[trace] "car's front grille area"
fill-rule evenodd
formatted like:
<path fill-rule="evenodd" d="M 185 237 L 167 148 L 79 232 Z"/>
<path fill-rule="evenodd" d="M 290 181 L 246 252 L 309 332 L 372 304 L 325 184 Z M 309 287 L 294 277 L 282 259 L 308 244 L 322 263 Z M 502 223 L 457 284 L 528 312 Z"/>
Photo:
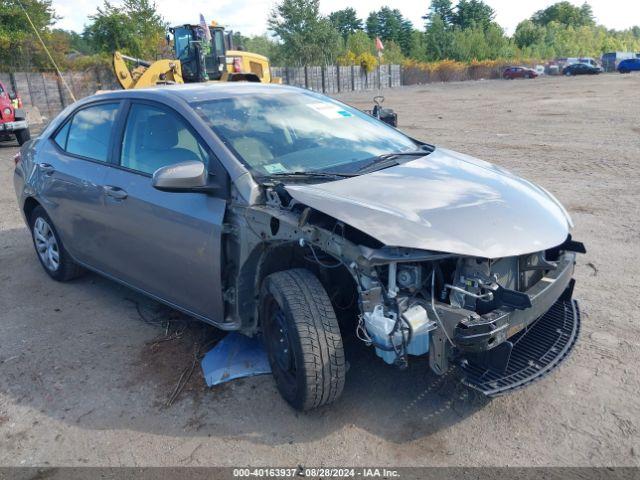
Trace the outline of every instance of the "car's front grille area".
<path fill-rule="evenodd" d="M 526 329 L 509 339 L 513 346 L 505 371 L 499 371 L 491 367 L 483 366 L 468 359 L 462 359 L 461 368 L 464 376 L 463 383 L 489 396 L 498 396 L 527 385 L 543 377 L 564 361 L 576 343 L 580 327 L 580 316 L 578 304 L 573 300 L 566 300 L 560 299 L 552 306 L 549 311 L 537 320 Z"/>

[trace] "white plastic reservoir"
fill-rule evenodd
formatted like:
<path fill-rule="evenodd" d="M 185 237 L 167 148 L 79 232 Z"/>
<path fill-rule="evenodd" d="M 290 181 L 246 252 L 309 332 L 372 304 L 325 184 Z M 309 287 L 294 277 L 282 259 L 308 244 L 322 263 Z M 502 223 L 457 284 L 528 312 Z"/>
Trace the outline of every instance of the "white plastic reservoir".
<path fill-rule="evenodd" d="M 398 347 L 402 344 L 402 334 L 396 331 L 391 338 L 390 334 L 395 326 L 397 317 L 395 312 L 388 312 L 386 316 L 383 305 L 377 305 L 372 313 L 365 313 L 365 326 L 367 331 L 376 344 L 389 348 L 391 350 L 385 350 L 376 347 L 376 354 L 388 364 L 393 364 L 397 356 L 393 348 L 391 341 Z M 429 320 L 427 312 L 423 306 L 417 304 L 412 306 L 402 314 L 412 328 L 412 337 L 407 347 L 407 353 L 413 355 L 422 355 L 428 352 L 429 346 L 429 332 L 436 328 L 435 323 Z"/>

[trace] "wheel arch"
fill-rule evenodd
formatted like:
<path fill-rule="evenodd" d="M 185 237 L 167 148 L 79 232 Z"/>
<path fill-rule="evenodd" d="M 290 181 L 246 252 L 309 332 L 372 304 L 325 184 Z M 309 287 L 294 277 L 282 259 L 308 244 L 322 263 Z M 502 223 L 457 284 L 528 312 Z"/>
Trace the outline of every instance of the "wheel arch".
<path fill-rule="evenodd" d="M 31 196 L 30 196 L 25 199 L 23 206 L 23 212 L 26 220 L 30 225 L 31 220 L 31 216 L 35 208 L 39 206 L 44 208 L 38 200 Z"/>
<path fill-rule="evenodd" d="M 242 319 L 242 331 L 248 334 L 255 334 L 259 327 L 259 293 L 265 278 L 270 274 L 290 269 L 299 268 L 307 269 L 317 277 L 327 292 L 337 313 L 345 304 L 344 298 L 357 299 L 357 287 L 348 268 L 344 265 L 334 268 L 324 268 L 316 262 L 308 248 L 301 247 L 298 242 L 291 241 L 263 243 L 255 248 L 241 267 L 238 274 L 237 283 L 236 307 L 238 316 Z M 327 255 L 318 247 L 313 247 L 317 255 Z M 324 260 L 328 262 L 335 264 L 335 260 Z"/>

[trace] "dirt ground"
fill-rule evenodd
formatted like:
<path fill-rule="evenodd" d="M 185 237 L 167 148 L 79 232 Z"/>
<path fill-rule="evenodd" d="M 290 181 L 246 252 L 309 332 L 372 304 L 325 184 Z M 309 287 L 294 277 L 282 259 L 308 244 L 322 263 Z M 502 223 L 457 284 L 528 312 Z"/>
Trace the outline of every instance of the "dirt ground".
<path fill-rule="evenodd" d="M 169 399 L 180 376 L 191 369 L 195 347 L 216 338 L 216 333 L 110 281 L 91 274 L 66 285 L 49 280 L 36 260 L 29 236 L 16 207 L 12 183 L 14 144 L 0 144 L 0 465 L 162 466 L 211 465 L 303 466 L 430 465 L 575 465 L 640 466 L 640 331 L 637 314 L 640 309 L 640 182 L 640 75 L 607 74 L 588 78 L 541 78 L 529 81 L 485 81 L 418 86 L 385 92 L 387 105 L 399 111 L 400 128 L 413 136 L 496 163 L 544 186 L 562 201 L 575 220 L 574 238 L 586 243 L 589 253 L 578 260 L 576 295 L 584 312 L 581 336 L 572 357 L 549 377 L 509 396 L 488 401 L 461 387 L 451 377 L 440 378 L 430 374 L 425 361 L 414 361 L 409 369 L 401 373 L 377 360 L 373 352 L 350 344 L 347 351 L 350 364 L 344 396 L 335 404 L 307 414 L 295 413 L 281 400 L 270 375 L 241 380 L 211 389 L 205 388 L 197 365 L 184 390 L 170 406 Z M 349 94 L 341 99 L 369 109 L 371 94 Z"/>

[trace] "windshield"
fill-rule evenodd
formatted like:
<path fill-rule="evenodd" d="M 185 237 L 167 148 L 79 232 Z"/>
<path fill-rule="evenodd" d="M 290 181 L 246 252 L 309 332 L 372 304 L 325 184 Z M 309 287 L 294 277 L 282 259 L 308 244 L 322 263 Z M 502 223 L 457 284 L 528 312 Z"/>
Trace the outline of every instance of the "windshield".
<path fill-rule="evenodd" d="M 176 58 L 180 60 L 188 59 L 190 56 L 190 42 L 193 40 L 191 32 L 189 29 L 182 27 L 175 29 L 174 34 L 175 50 L 176 54 Z"/>
<path fill-rule="evenodd" d="M 395 129 L 364 113 L 322 95 L 303 91 L 279 91 L 275 89 L 267 94 L 240 94 L 233 97 L 195 103 L 193 107 L 231 150 L 258 176 L 299 172 L 327 171 L 353 173 L 371 158 L 388 153 L 415 150 L 418 146 L 415 142 Z"/>

